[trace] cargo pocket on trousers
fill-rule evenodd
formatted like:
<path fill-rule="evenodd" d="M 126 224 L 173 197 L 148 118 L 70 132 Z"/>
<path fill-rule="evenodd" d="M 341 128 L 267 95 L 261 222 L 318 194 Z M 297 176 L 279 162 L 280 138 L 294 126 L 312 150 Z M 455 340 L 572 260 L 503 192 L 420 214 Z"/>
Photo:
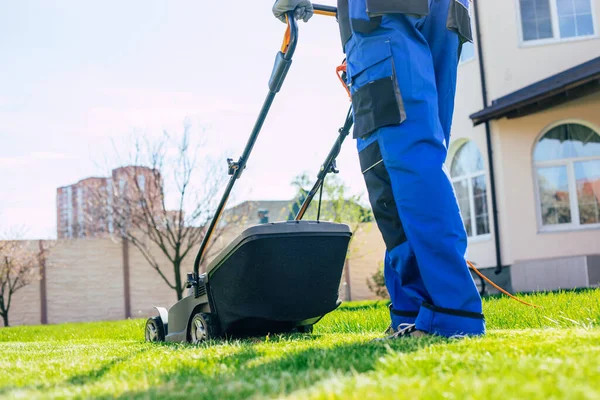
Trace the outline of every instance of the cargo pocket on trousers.
<path fill-rule="evenodd" d="M 372 41 L 368 39 L 361 45 L 362 49 L 356 49 L 348 55 L 347 62 L 354 118 L 353 138 L 362 138 L 374 132 L 381 127 L 401 124 L 406 118 L 406 113 L 400 89 L 395 71 L 390 41 L 379 37 Z"/>

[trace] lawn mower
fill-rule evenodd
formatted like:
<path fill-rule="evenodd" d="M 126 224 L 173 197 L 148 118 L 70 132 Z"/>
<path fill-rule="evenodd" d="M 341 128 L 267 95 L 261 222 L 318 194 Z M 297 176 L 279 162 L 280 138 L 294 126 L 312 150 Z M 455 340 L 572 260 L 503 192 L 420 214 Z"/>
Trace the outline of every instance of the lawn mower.
<path fill-rule="evenodd" d="M 146 320 L 145 337 L 147 341 L 188 342 L 197 343 L 216 338 L 248 337 L 284 333 L 312 333 L 312 326 L 340 305 L 339 290 L 345 260 L 352 232 L 346 224 L 319 221 L 323 182 L 328 173 L 337 173 L 335 160 L 353 123 L 352 114 L 350 110 L 335 142 L 320 169 L 316 182 L 304 200 L 294 220 L 268 223 L 250 227 L 240 234 L 209 263 L 205 273 L 200 274 L 199 268 L 209 241 L 221 215 L 234 184 L 243 171 L 275 96 L 279 91 L 290 67 L 298 39 L 298 27 L 292 12 L 287 15 L 288 24 L 282 48 L 277 54 L 270 80 L 268 94 L 242 155 L 237 162 L 228 159 L 228 173 L 231 177 L 201 244 L 194 263 L 194 271 L 187 276 L 187 295 L 168 310 L 162 307 L 155 307 L 159 315 Z M 315 221 L 301 220 L 319 189 L 319 211 Z M 336 7 L 313 5 L 317 14 L 336 16 Z"/>

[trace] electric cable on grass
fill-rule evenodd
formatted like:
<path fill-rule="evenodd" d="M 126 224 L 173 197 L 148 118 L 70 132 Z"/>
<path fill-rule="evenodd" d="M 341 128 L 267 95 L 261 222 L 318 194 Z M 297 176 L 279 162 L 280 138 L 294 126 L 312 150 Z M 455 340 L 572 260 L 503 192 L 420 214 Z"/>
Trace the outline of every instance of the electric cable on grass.
<path fill-rule="evenodd" d="M 519 299 L 515 296 L 503 289 L 488 278 L 482 273 L 469 261 L 467 261 L 468 266 L 480 277 L 502 293 L 515 300 L 525 305 L 536 308 L 541 308 L 541 307 L 524 301 Z"/>

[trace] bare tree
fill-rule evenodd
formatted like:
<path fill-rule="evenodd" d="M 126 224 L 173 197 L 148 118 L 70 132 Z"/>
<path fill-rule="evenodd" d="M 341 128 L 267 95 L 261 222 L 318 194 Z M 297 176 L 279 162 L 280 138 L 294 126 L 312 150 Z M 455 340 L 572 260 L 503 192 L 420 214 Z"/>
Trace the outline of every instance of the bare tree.
<path fill-rule="evenodd" d="M 190 144 L 190 127 L 186 124 L 181 138 L 172 138 L 166 131 L 160 139 L 152 140 L 144 136 L 139 136 L 134 139 L 133 151 L 129 158 L 128 166 L 114 170 L 109 184 L 96 190 L 89 200 L 93 205 L 89 217 L 101 222 L 112 236 L 132 244 L 138 249 L 150 266 L 176 294 L 179 301 L 182 297 L 185 286 L 181 269 L 185 259 L 194 255 L 206 232 L 207 224 L 213 216 L 219 188 L 225 174 L 217 170 L 215 161 L 211 161 L 201 145 L 194 146 Z M 209 257 L 205 258 L 203 264 L 209 259 L 218 237 L 223 234 L 225 227 L 220 225 L 213 234 L 208 250 Z M 161 263 L 160 257 L 166 258 L 167 263 Z"/>
<path fill-rule="evenodd" d="M 38 250 L 29 242 L 21 240 L 14 240 L 19 238 L 18 234 L 7 235 L 11 240 L 0 240 L 0 313 L 5 327 L 9 327 L 9 313 L 13 300 L 13 296 L 16 292 L 39 279 L 41 270 L 48 250 L 46 246 L 40 245 Z"/>

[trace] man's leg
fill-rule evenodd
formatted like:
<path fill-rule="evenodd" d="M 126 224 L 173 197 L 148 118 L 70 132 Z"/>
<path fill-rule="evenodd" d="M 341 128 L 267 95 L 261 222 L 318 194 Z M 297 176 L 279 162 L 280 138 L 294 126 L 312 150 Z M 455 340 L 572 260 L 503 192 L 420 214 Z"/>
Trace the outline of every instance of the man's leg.
<path fill-rule="evenodd" d="M 414 252 L 406 238 L 392 191 L 390 177 L 381 161 L 381 153 L 370 151 L 377 139 L 377 131 L 371 135 L 357 140 L 360 161 L 376 223 L 384 239 L 387 248 L 384 259 L 384 279 L 391 299 L 390 310 L 391 329 L 396 330 L 400 324 L 414 324 L 422 302 L 430 301 L 421 278 Z M 377 48 L 370 47 L 367 43 L 370 37 L 379 37 L 381 42 L 388 36 L 381 29 L 371 35 L 354 34 L 347 45 L 346 50 L 349 56 L 348 74 L 350 79 L 350 89 L 353 94 L 369 81 L 381 78 L 392 73 L 392 65 L 391 58 L 379 53 Z M 364 5 L 350 4 L 362 10 Z M 388 60 L 381 63 L 386 57 Z M 356 106 L 354 109 L 356 119 Z"/>
<path fill-rule="evenodd" d="M 457 33 L 446 28 L 449 6 L 448 1 L 436 0 L 431 3 L 430 15 L 424 19 L 422 25 L 418 28 L 428 42 L 430 49 L 435 73 L 436 85 L 438 96 L 438 109 L 440 122 L 443 130 L 447 149 L 449 146 L 452 121 L 455 102 L 458 62 L 459 62 L 460 40 Z M 469 0 L 463 0 L 467 5 Z"/>
<path fill-rule="evenodd" d="M 390 277 L 388 287 L 401 302 L 418 308 L 417 329 L 446 336 L 458 334 L 482 334 L 485 329 L 481 308 L 481 301 L 465 262 L 466 236 L 450 180 L 443 167 L 446 154 L 446 139 L 440 122 L 434 65 L 428 43 L 417 27 L 425 20 L 407 16 L 383 17 L 383 27 L 368 35 L 356 35 L 347 46 L 348 67 L 355 106 L 356 128 L 375 127 L 364 140 L 359 140 L 360 159 L 372 204 L 390 215 L 396 210 L 403 231 L 381 228 L 381 216 L 377 220 L 388 250 L 386 260 Z M 365 105 L 370 103 L 388 111 L 393 96 L 395 92 L 397 101 L 404 114 L 399 124 L 389 124 L 389 114 L 383 117 L 384 124 L 377 125 L 381 117 L 377 111 L 369 112 Z M 379 188 L 377 182 L 386 176 L 389 180 L 389 190 Z M 398 84 L 390 88 L 385 78 Z M 390 202 L 386 190 L 392 193 Z M 440 0 L 447 5 L 448 0 Z"/>

